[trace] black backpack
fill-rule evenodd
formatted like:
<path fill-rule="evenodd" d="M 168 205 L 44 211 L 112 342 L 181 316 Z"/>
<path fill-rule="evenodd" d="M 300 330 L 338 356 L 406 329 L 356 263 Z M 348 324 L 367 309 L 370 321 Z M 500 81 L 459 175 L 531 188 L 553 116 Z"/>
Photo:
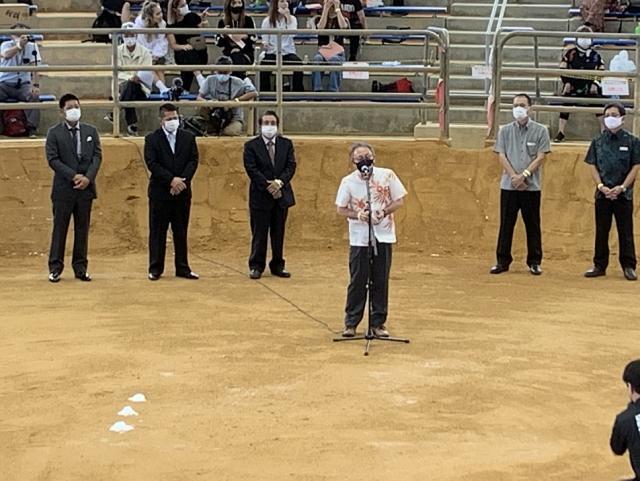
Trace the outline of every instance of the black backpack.
<path fill-rule="evenodd" d="M 92 28 L 121 28 L 121 18 L 110 11 L 106 9 L 102 9 L 102 10 L 97 16 L 92 25 Z M 110 35 L 94 34 L 91 37 L 90 41 L 98 43 L 111 43 Z"/>

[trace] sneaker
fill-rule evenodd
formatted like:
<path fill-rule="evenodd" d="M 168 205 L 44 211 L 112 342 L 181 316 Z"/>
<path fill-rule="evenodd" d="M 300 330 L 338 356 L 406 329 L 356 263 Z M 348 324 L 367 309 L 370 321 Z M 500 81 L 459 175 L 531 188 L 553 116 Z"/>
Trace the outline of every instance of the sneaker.
<path fill-rule="evenodd" d="M 345 327 L 345 328 L 342 333 L 342 337 L 351 338 L 349 337 L 354 337 L 356 334 L 356 328 L 354 327 Z"/>
<path fill-rule="evenodd" d="M 104 120 L 105 120 L 110 123 L 113 123 L 113 114 L 114 113 L 110 112 L 104 116 Z"/>
<path fill-rule="evenodd" d="M 564 133 L 560 132 L 558 132 L 558 133 L 554 139 L 553 138 L 553 142 L 559 143 L 564 141 L 565 140 L 565 136 Z"/>
<path fill-rule="evenodd" d="M 138 136 L 139 134 L 138 128 L 136 124 L 132 124 L 132 125 L 127 126 L 127 133 L 131 136 Z"/>
<path fill-rule="evenodd" d="M 373 333 L 375 337 L 389 337 L 389 333 L 384 325 L 381 326 L 372 328 Z"/>

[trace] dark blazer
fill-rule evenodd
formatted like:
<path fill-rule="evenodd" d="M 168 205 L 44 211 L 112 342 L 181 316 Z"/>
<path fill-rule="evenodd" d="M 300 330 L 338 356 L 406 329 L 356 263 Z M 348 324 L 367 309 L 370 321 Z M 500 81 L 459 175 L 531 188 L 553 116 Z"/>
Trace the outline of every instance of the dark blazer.
<path fill-rule="evenodd" d="M 245 143 L 244 150 L 244 163 L 245 169 L 250 178 L 249 205 L 250 209 L 261 209 L 268 210 L 276 205 L 282 208 L 288 208 L 295 204 L 294 194 L 290 183 L 295 173 L 296 167 L 295 154 L 293 144 L 289 139 L 277 135 L 275 146 L 275 167 L 271 162 L 263 137 L 259 136 Z M 267 181 L 277 179 L 283 181 L 282 196 L 279 200 L 274 199 L 267 189 Z"/>
<path fill-rule="evenodd" d="M 95 180 L 101 164 L 102 154 L 100 139 L 98 132 L 94 126 L 79 122 L 81 145 L 81 156 L 79 160 L 76 154 L 76 147 L 73 143 L 72 137 L 64 121 L 50 128 L 47 134 L 45 146 L 46 157 L 49 165 L 55 172 L 53 182 L 51 196 L 52 200 L 74 200 L 78 198 L 96 199 L 97 195 Z M 85 190 L 74 189 L 73 177 L 80 172 L 92 181 Z"/>
<path fill-rule="evenodd" d="M 148 190 L 148 195 L 150 199 L 159 201 L 179 199 L 191 196 L 191 181 L 197 170 L 199 155 L 195 136 L 189 132 L 181 129 L 177 129 L 176 138 L 175 155 L 172 151 L 169 142 L 163 129 L 159 128 L 145 137 L 144 154 L 144 160 L 151 174 Z M 174 177 L 186 178 L 187 189 L 176 196 L 170 194 L 171 182 Z"/>

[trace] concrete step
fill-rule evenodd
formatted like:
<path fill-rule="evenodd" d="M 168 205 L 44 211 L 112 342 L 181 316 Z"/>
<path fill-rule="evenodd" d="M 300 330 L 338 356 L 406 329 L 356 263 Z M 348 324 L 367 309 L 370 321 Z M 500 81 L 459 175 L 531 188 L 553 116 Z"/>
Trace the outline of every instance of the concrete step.
<path fill-rule="evenodd" d="M 484 91 L 484 79 L 475 78 L 465 75 L 452 75 L 450 78 L 450 90 Z M 532 78 L 504 77 L 502 84 L 504 89 L 525 92 L 531 92 L 535 90 L 535 80 Z M 551 92 L 555 91 L 559 83 L 559 79 L 540 79 L 540 87 L 543 91 L 547 91 Z M 434 78 L 430 82 L 430 88 L 438 81 Z"/>
<path fill-rule="evenodd" d="M 480 62 L 472 60 L 453 60 L 450 65 L 450 71 L 451 75 L 463 75 L 470 76 L 472 72 L 472 67 L 475 65 L 483 64 L 485 61 Z M 531 62 L 510 62 L 508 66 L 521 67 L 530 67 L 532 66 Z M 549 62 L 541 62 L 539 67 L 554 68 L 558 66 L 558 62 L 554 61 Z"/>
<path fill-rule="evenodd" d="M 484 63 L 485 55 L 485 45 L 452 45 L 450 50 L 453 59 L 458 61 L 463 60 L 470 60 Z M 503 51 L 503 60 L 505 63 L 514 62 L 529 62 L 533 66 L 534 58 L 534 52 L 532 46 L 513 46 L 507 45 Z M 539 48 L 539 56 L 538 57 L 540 62 L 559 62 L 561 57 L 562 51 L 558 48 L 544 46 Z"/>
<path fill-rule="evenodd" d="M 503 26 L 508 26 L 513 27 L 517 26 L 524 27 L 531 27 L 536 30 L 545 31 L 567 31 L 569 24 L 569 18 L 550 18 L 546 19 L 536 18 L 505 18 L 503 22 Z M 446 27 L 451 31 L 486 31 L 488 18 L 481 16 L 470 16 L 466 17 L 456 16 L 448 16 L 446 23 Z"/>
<path fill-rule="evenodd" d="M 98 10 L 100 6 L 100 2 L 96 2 L 95 0 L 38 0 L 38 12 L 94 12 Z"/>
<path fill-rule="evenodd" d="M 485 45 L 485 40 L 486 36 L 485 31 L 450 31 L 450 40 L 452 44 L 460 44 Z M 562 38 L 541 37 L 538 41 L 538 46 L 553 46 L 561 49 L 563 45 L 563 41 Z M 516 37 L 508 41 L 510 45 L 524 45 L 533 46 L 533 39 L 530 37 Z M 492 43 L 493 35 L 489 35 L 490 43 Z"/>
<path fill-rule="evenodd" d="M 572 5 L 566 3 L 544 4 L 533 4 L 519 5 L 509 3 L 505 11 L 505 18 L 529 19 L 536 18 L 569 18 L 568 12 Z M 493 3 L 456 3 L 451 7 L 450 16 L 461 17 L 459 16 L 472 17 L 484 16 L 488 18 L 492 12 Z M 500 14 L 498 9 L 497 14 Z"/>
<path fill-rule="evenodd" d="M 350 115 L 345 115 L 344 109 L 319 107 L 314 109 L 305 109 L 292 107 L 287 109 L 284 121 L 285 132 L 289 134 L 334 134 L 345 135 L 350 134 L 369 135 L 374 134 L 383 135 L 406 136 L 413 135 L 413 127 L 420 122 L 420 115 L 418 110 L 408 109 L 376 109 L 366 108 L 349 110 Z M 82 107 L 82 121 L 95 125 L 101 134 L 112 134 L 112 125 L 103 118 L 109 110 L 96 108 Z M 139 127 L 141 136 L 158 128 L 157 107 L 138 109 Z M 60 121 L 58 110 L 43 110 L 39 131 L 40 135 L 44 135 L 49 127 Z M 180 113 L 184 116 L 197 115 L 196 109 L 183 102 L 180 105 Z M 245 110 L 245 118 L 249 119 L 249 109 Z"/>

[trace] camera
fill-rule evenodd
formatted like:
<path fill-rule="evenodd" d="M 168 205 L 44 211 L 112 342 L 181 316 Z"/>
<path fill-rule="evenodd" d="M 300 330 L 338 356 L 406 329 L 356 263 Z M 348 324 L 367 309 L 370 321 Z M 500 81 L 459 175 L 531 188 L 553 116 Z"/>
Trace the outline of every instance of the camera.
<path fill-rule="evenodd" d="M 172 86 L 170 90 L 170 96 L 172 101 L 179 101 L 180 97 L 183 93 L 185 89 L 181 78 L 175 78 L 172 83 Z"/>

